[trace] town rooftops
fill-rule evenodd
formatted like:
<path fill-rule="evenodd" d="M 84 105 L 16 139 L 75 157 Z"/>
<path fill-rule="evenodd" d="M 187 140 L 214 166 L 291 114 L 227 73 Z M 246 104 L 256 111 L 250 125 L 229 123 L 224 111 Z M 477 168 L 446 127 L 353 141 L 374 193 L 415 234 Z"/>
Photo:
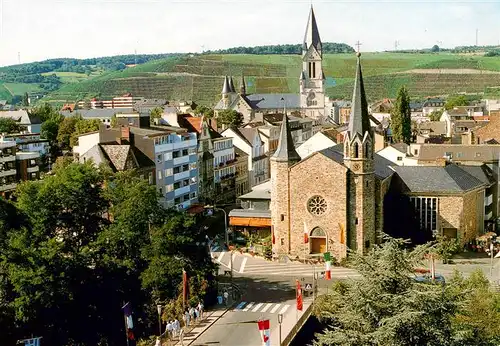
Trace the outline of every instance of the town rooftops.
<path fill-rule="evenodd" d="M 131 114 L 136 112 L 133 108 L 105 108 L 101 109 L 78 109 L 72 112 L 70 111 L 62 111 L 59 113 L 66 117 L 73 116 L 78 114 L 82 116 L 82 118 L 86 119 L 90 119 L 94 118 L 99 119 L 103 119 L 101 118 L 107 119 L 113 117 L 113 115 L 122 114 Z"/>
<path fill-rule="evenodd" d="M 450 164 L 444 167 L 440 166 L 396 166 L 392 168 L 402 180 L 408 192 L 417 193 L 462 193 L 486 186 L 483 182 L 463 169 L 459 166 L 454 164 Z"/>
<path fill-rule="evenodd" d="M 41 124 L 41 122 L 39 118 L 35 116 L 30 115 L 26 110 L 19 110 L 15 111 L 0 111 L 0 118 L 9 118 L 16 121 L 20 123 L 20 125 L 24 125 Z"/>
<path fill-rule="evenodd" d="M 428 122 L 423 122 L 418 124 L 418 130 L 419 130 L 423 132 L 429 132 L 429 134 L 438 135 L 447 133 L 446 132 L 446 122 L 434 121 L 430 121 Z"/>
<path fill-rule="evenodd" d="M 252 107 L 256 109 L 283 109 L 286 104 L 286 109 L 296 109 L 300 108 L 300 94 L 252 94 L 250 95 L 246 95 L 245 97 Z M 283 97 L 284 101 L 282 99 Z"/>
<path fill-rule="evenodd" d="M 238 197 L 238 199 L 246 200 L 249 199 L 257 199 L 270 200 L 271 198 L 271 182 L 272 181 L 268 180 L 267 181 L 261 184 L 257 185 L 252 188 L 252 191 L 244 195 Z"/>
<path fill-rule="evenodd" d="M 496 183 L 496 178 L 494 177 L 498 175 L 494 173 L 492 169 L 487 166 L 487 165 L 484 164 L 480 166 L 462 165 L 460 165 L 460 169 L 461 168 L 465 171 L 479 180 L 484 184 L 488 186 L 490 186 Z"/>
<path fill-rule="evenodd" d="M 460 161 L 468 161 L 487 162 L 498 161 L 500 153 L 500 145 L 489 145 L 485 144 L 475 145 L 449 144 L 422 144 L 419 148 L 419 153 L 416 155 L 419 161 L 433 161 L 444 157 L 448 157 L 453 160 Z"/>

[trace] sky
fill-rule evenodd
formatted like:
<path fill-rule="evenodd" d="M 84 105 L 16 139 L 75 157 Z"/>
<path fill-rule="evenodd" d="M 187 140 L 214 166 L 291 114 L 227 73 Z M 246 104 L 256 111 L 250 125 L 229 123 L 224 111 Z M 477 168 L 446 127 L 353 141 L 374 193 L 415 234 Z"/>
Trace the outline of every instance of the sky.
<path fill-rule="evenodd" d="M 311 1 L 255 0 L 74 0 L 0 0 L 0 66 L 16 64 L 20 55 L 20 63 L 63 57 L 82 58 L 129 54 L 140 54 L 197 52 L 243 46 L 302 43 Z M 426 48 L 436 45 L 450 48 L 460 45 L 475 45 L 477 28 L 479 45 L 496 45 L 500 43 L 500 25 L 497 21 L 500 14 L 500 1 L 422 1 L 350 0 L 339 1 L 329 0 L 312 0 L 322 42 L 342 42 L 354 46 L 358 40 L 362 43 L 360 51 L 381 51 L 394 49 L 395 41 L 399 42 L 399 49 Z"/>

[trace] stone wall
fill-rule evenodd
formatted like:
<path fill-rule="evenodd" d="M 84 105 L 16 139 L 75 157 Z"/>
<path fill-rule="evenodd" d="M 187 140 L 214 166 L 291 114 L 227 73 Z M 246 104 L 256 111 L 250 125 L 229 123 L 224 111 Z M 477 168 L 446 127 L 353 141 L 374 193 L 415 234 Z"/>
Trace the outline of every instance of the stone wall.
<path fill-rule="evenodd" d="M 479 192 L 482 190 L 474 190 L 464 195 L 463 200 L 464 205 L 463 214 L 462 228 L 459 232 L 459 238 L 463 244 L 468 242 L 474 239 L 478 236 L 478 223 L 482 222 L 483 218 L 478 213 L 478 203 L 484 202 L 484 197 Z M 481 208 L 481 212 L 484 213 L 484 208 Z"/>
<path fill-rule="evenodd" d="M 347 168 L 317 152 L 290 168 L 290 191 L 291 239 L 291 255 L 303 257 L 305 253 L 309 253 L 310 244 L 304 244 L 304 228 L 310 233 L 314 228 L 319 227 L 327 234 L 327 248 L 337 260 L 346 257 L 346 236 L 347 216 L 346 180 Z M 309 212 L 307 206 L 309 199 L 314 196 L 320 196 L 325 199 L 327 206 L 325 213 L 321 215 L 314 215 Z"/>
<path fill-rule="evenodd" d="M 270 205 L 271 215 L 271 228 L 275 238 L 275 244 L 273 244 L 273 252 L 277 254 L 284 254 L 289 253 L 289 214 L 288 207 L 289 195 L 288 162 L 277 162 L 271 159 L 271 201 Z"/>
<path fill-rule="evenodd" d="M 438 207 L 438 227 L 441 234 L 443 229 L 444 228 L 456 228 L 460 232 L 463 209 L 464 205 L 462 196 L 442 196 L 438 198 L 439 202 Z"/>

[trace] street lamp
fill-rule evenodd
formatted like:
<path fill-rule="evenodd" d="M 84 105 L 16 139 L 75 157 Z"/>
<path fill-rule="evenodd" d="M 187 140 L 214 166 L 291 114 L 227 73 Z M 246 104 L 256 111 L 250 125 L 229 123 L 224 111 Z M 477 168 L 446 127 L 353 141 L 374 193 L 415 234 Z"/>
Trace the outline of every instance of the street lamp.
<path fill-rule="evenodd" d="M 221 208 L 217 208 L 214 204 L 214 206 L 205 206 L 205 208 L 209 209 L 218 210 L 222 211 L 224 214 L 225 235 L 225 241 L 229 251 L 229 238 L 227 220 L 227 214 L 225 210 Z M 230 269 L 231 285 L 233 282 L 233 267 L 232 250 L 230 253 Z"/>
<path fill-rule="evenodd" d="M 161 334 L 162 328 L 161 319 L 162 305 L 160 304 L 158 304 L 157 307 L 159 326 L 159 335 L 161 336 L 162 332 Z"/>
<path fill-rule="evenodd" d="M 278 314 L 279 333 L 279 346 L 281 346 L 282 342 L 282 338 L 281 327 L 283 319 L 283 314 L 279 313 L 281 314 Z"/>

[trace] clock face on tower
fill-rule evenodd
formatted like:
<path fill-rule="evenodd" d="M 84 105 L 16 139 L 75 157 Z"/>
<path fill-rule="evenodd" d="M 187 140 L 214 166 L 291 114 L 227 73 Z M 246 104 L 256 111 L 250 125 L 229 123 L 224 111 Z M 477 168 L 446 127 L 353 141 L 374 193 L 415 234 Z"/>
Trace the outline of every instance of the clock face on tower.
<path fill-rule="evenodd" d="M 352 169 L 355 171 L 359 170 L 360 166 L 359 163 L 355 163 L 352 165 Z"/>

